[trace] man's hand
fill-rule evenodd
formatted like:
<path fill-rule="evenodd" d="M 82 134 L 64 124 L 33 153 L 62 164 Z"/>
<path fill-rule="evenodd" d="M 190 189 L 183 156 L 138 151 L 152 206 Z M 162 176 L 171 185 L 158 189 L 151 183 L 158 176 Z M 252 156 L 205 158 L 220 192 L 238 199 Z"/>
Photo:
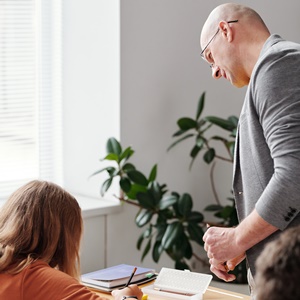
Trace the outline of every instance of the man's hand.
<path fill-rule="evenodd" d="M 240 255 L 245 252 L 245 249 L 242 249 L 240 245 L 238 244 L 235 232 L 236 228 L 213 227 L 209 227 L 203 237 L 203 241 L 205 242 L 204 248 L 207 253 L 208 259 L 214 259 L 215 262 L 226 262 Z M 217 265 L 216 263 L 213 265 Z"/>
<path fill-rule="evenodd" d="M 231 281 L 235 280 L 235 276 L 232 274 L 228 274 L 228 271 L 232 270 L 245 258 L 245 254 L 243 249 L 239 246 L 236 240 L 235 233 L 235 228 L 212 227 L 207 230 L 203 238 L 205 243 L 204 248 L 207 252 L 207 256 L 209 257 L 210 269 L 216 276 L 225 281 Z"/>
<path fill-rule="evenodd" d="M 228 282 L 236 279 L 235 275 L 231 274 L 228 274 L 229 271 L 233 271 L 237 265 L 241 263 L 245 258 L 245 254 L 243 254 L 233 259 L 223 263 L 224 262 L 218 262 L 213 259 L 210 259 L 211 266 L 210 270 L 218 277 L 223 280 Z"/>
<path fill-rule="evenodd" d="M 278 230 L 279 229 L 270 224 L 260 217 L 255 209 L 254 209 L 249 216 L 244 219 L 237 227 L 232 228 L 212 227 L 207 230 L 203 237 L 205 243 L 204 248 L 207 252 L 211 266 L 211 271 L 220 278 L 227 281 L 233 278 L 227 274 L 227 270 L 225 266 L 225 262 L 229 270 L 233 270 L 238 261 L 241 262 L 245 252 L 259 242 Z"/>
<path fill-rule="evenodd" d="M 224 262 L 239 256 L 247 250 L 279 229 L 270 224 L 260 217 L 255 209 L 254 209 L 249 216 L 244 219 L 237 227 L 230 228 L 214 227 L 209 228 L 204 235 L 203 239 L 205 243 L 204 248 L 207 252 L 208 257 Z"/>

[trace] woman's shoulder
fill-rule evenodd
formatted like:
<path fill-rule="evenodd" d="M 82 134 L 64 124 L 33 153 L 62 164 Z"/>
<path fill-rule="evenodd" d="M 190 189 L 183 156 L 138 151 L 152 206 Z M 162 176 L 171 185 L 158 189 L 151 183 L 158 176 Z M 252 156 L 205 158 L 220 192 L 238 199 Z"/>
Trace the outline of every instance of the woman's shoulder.
<path fill-rule="evenodd" d="M 58 270 L 51 268 L 45 261 L 37 260 L 26 267 L 20 272 L 16 274 L 4 273 L 0 274 L 1 285 L 0 286 L 0 299 L 45 299 L 43 300 L 52 299 L 63 299 L 60 296 L 69 294 L 71 289 L 76 291 L 81 289 L 80 283 L 74 278 Z"/>
<path fill-rule="evenodd" d="M 42 260 L 36 260 L 36 261 L 32 263 L 26 268 L 25 272 L 25 276 L 36 277 L 39 279 L 45 280 L 53 278 L 58 278 L 62 280 L 65 280 L 74 282 L 78 282 L 76 279 L 61 271 L 55 268 L 50 267 L 49 264 Z"/>
<path fill-rule="evenodd" d="M 38 260 L 31 264 L 26 270 L 23 277 L 23 291 L 26 295 L 25 299 L 68 299 L 69 296 L 75 297 L 71 299 L 101 299 L 94 294 L 74 278 L 63 272 L 49 266 L 46 262 Z M 37 294 L 40 297 L 36 297 Z"/>

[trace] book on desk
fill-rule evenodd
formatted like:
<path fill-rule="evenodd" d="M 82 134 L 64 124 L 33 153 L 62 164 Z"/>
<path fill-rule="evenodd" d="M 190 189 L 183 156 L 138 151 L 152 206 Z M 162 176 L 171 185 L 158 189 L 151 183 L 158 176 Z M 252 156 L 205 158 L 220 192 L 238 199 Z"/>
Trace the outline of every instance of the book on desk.
<path fill-rule="evenodd" d="M 127 282 L 131 275 L 132 271 L 136 266 L 125 264 L 120 264 L 118 265 L 102 269 L 94 272 L 86 273 L 81 276 L 81 281 L 83 284 L 96 289 L 109 292 L 117 288 L 121 288 L 125 286 Z M 142 284 L 151 281 L 156 278 L 155 270 L 151 269 L 152 268 L 137 267 L 136 271 L 131 280 L 131 284 Z"/>

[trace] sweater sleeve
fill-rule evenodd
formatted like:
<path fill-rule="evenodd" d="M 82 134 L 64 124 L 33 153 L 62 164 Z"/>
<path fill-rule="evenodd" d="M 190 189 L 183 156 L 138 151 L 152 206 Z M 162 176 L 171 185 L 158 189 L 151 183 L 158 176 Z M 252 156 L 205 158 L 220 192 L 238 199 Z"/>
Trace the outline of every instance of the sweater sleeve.
<path fill-rule="evenodd" d="M 42 262 L 38 262 L 29 267 L 24 274 L 22 282 L 22 291 L 24 300 L 40 299 L 47 300 L 104 300 L 107 298 L 103 298 L 91 291 L 72 277 L 58 270 L 49 267 L 46 263 Z"/>

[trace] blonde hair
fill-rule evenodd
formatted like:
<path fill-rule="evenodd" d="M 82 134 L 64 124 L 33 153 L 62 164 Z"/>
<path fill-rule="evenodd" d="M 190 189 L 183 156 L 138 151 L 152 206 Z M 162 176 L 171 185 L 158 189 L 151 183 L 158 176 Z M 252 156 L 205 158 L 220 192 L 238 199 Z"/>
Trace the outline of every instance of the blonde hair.
<path fill-rule="evenodd" d="M 56 268 L 78 279 L 80 274 L 79 266 L 80 264 L 79 253 L 80 241 L 82 233 L 82 223 L 81 210 L 75 198 L 56 184 L 44 181 L 34 180 L 23 186 L 13 193 L 1 209 L 0 212 L 0 272 L 7 272 L 13 274 L 18 273 L 35 260 L 40 259 L 48 263 L 51 267 Z"/>

